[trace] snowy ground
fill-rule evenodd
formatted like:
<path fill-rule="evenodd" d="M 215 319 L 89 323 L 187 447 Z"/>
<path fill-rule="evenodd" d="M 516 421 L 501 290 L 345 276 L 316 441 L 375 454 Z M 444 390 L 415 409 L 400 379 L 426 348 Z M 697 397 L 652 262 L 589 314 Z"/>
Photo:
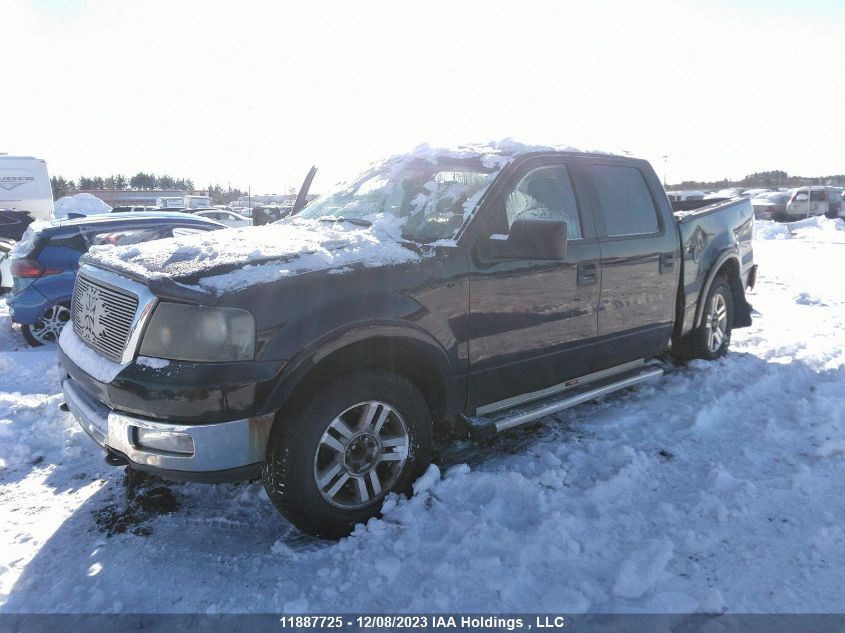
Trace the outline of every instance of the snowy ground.
<path fill-rule="evenodd" d="M 420 480 L 412 500 L 389 500 L 384 516 L 339 543 L 317 542 L 298 534 L 274 512 L 259 485 L 142 484 L 132 507 L 126 504 L 121 470 L 108 467 L 86 436 L 57 407 L 60 401 L 53 352 L 26 349 L 18 333 L 10 331 L 4 302 L 0 308 L 0 610 L 94 612 L 366 611 L 763 612 L 845 612 L 845 510 L 842 494 L 845 451 L 845 223 L 813 220 L 788 228 L 760 222 L 755 250 L 761 272 L 751 301 L 759 312 L 753 327 L 735 332 L 732 352 L 721 363 L 692 362 L 658 383 L 579 408 L 483 446 L 466 443 L 440 455 L 440 465 Z"/>

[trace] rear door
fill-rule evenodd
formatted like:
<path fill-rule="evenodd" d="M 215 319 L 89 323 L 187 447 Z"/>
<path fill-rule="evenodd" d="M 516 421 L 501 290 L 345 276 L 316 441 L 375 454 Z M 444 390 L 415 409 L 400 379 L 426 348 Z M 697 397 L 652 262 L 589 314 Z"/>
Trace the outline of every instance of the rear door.
<path fill-rule="evenodd" d="M 585 168 L 590 182 L 601 255 L 601 290 L 598 314 L 598 334 L 593 369 L 597 371 L 660 353 L 668 342 L 673 324 L 680 266 L 679 240 L 673 217 L 661 186 L 646 162 L 597 159 L 589 161 Z"/>
<path fill-rule="evenodd" d="M 588 373 L 591 366 L 597 328 L 596 310 L 598 306 L 600 281 L 599 268 L 600 252 L 588 199 L 576 167 L 562 156 L 532 159 L 513 172 L 498 195 L 485 204 L 482 228 L 471 256 L 470 275 L 469 355 L 470 365 L 468 404 L 470 410 L 519 395 L 547 388 Z M 490 260 L 484 256 L 483 240 L 504 239 L 516 219 L 550 218 L 566 220 L 568 237 L 565 257 L 559 260 L 518 259 Z"/>

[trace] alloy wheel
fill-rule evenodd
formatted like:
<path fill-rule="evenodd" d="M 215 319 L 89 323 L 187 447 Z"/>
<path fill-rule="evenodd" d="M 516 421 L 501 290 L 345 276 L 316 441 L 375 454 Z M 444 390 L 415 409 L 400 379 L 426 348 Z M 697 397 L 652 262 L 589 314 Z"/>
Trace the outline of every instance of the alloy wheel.
<path fill-rule="evenodd" d="M 36 323 L 32 324 L 29 329 L 32 336 L 41 344 L 53 343 L 57 342 L 62 329 L 70 321 L 70 311 L 66 306 L 59 304 L 55 304 L 44 311 Z"/>
<path fill-rule="evenodd" d="M 333 506 L 344 509 L 360 508 L 372 504 L 390 491 L 398 479 L 409 456 L 410 437 L 405 422 L 397 410 L 386 403 L 378 401 L 367 401 L 353 405 L 332 420 L 320 439 L 314 458 L 314 476 L 317 487 L 324 499 Z"/>
<path fill-rule="evenodd" d="M 718 351 L 722 345 L 726 335 L 727 329 L 727 304 L 724 296 L 720 292 L 713 295 L 711 305 L 711 309 L 707 317 L 707 341 L 710 352 L 714 353 Z"/>

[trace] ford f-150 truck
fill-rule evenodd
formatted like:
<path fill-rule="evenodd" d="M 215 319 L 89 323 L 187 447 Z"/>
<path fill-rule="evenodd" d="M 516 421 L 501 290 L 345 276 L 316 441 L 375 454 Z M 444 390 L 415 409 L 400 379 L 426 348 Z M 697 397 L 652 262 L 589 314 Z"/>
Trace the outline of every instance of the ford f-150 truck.
<path fill-rule="evenodd" d="M 59 352 L 65 404 L 113 463 L 182 480 L 221 481 L 261 477 L 271 501 L 295 526 L 321 537 L 338 537 L 378 512 L 387 492 L 406 492 L 430 461 L 433 430 L 440 424 L 457 421 L 476 436 L 499 432 L 659 376 L 664 369 L 652 360 L 671 346 L 677 355 L 715 359 L 726 353 L 732 329 L 750 325 L 751 311 L 744 294 L 755 278 L 752 249 L 753 211 L 746 197 L 675 215 L 655 172 L 645 160 L 500 143 L 441 151 L 427 146 L 387 160 L 273 225 L 235 229 L 126 247 L 100 247 L 84 257 L 75 285 L 71 326 L 63 329 Z"/>

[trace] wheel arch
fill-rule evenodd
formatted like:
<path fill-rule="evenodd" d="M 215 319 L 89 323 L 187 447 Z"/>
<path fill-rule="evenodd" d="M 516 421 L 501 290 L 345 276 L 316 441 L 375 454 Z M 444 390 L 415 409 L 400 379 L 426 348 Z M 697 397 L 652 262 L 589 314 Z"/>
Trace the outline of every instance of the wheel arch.
<path fill-rule="evenodd" d="M 373 324 L 353 328 L 341 334 L 333 333 L 309 348 L 288 364 L 280 376 L 264 407 L 268 411 L 279 411 L 297 394 L 310 391 L 332 376 L 342 372 L 363 368 L 386 369 L 403 375 L 417 386 L 428 403 L 435 424 L 461 410 L 463 402 L 454 369 L 444 349 L 425 332 L 403 324 Z"/>
<path fill-rule="evenodd" d="M 715 261 L 701 290 L 696 308 L 694 327 L 699 327 L 703 320 L 706 300 L 710 292 L 713 283 L 719 276 L 724 276 L 727 280 L 731 289 L 733 301 L 733 318 L 732 327 L 743 327 L 751 324 L 750 306 L 746 300 L 741 275 L 741 268 L 739 259 L 736 253 L 732 251 L 726 251 Z"/>

